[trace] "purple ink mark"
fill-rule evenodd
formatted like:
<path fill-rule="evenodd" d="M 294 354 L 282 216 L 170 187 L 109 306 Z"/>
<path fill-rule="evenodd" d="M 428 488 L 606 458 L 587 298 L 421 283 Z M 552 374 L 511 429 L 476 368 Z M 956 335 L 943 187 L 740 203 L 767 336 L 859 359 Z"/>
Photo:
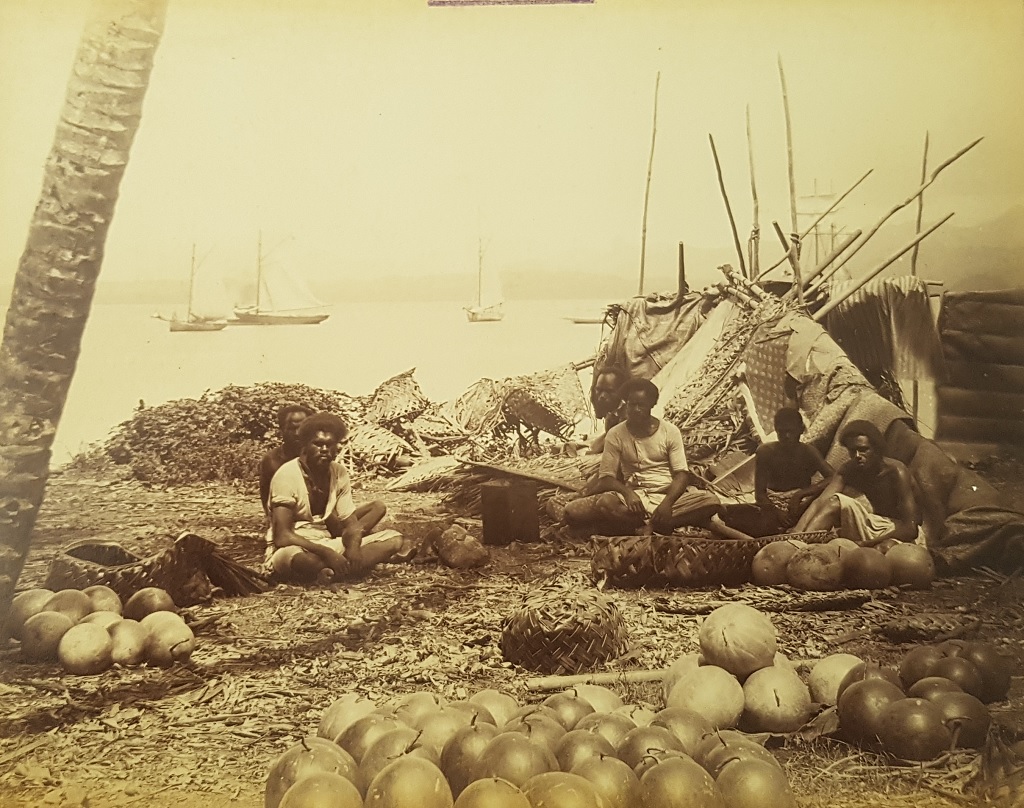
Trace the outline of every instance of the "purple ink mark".
<path fill-rule="evenodd" d="M 427 0 L 428 7 L 451 7 L 474 6 L 508 6 L 531 5 L 578 4 L 592 4 L 597 0 Z"/>

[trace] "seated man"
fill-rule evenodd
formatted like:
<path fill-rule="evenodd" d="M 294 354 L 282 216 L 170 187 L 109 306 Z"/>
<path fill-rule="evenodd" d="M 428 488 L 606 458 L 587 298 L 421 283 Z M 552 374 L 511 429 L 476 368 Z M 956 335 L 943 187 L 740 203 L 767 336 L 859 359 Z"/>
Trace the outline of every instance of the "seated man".
<path fill-rule="evenodd" d="M 784 406 L 775 414 L 774 423 L 777 441 L 765 443 L 758 447 L 755 457 L 755 502 L 759 507 L 767 529 L 772 533 L 781 533 L 793 527 L 811 500 L 825 488 L 834 472 L 816 448 L 799 440 L 805 429 L 799 409 Z M 818 483 L 811 483 L 817 472 L 823 477 Z"/>
<path fill-rule="evenodd" d="M 601 454 L 604 446 L 605 433 L 624 419 L 623 402 L 621 391 L 622 386 L 629 378 L 625 370 L 617 366 L 609 365 L 603 368 L 594 378 L 590 396 L 595 417 L 603 419 L 606 432 L 597 437 L 590 446 L 589 453 L 594 454 Z"/>
<path fill-rule="evenodd" d="M 350 477 L 344 465 L 335 458 L 348 430 L 343 421 L 330 413 L 318 413 L 305 419 L 297 431 L 301 449 L 299 456 L 283 464 L 272 478 L 267 505 L 271 518 L 266 559 L 268 571 L 280 579 L 307 582 L 363 573 L 378 563 L 393 559 L 400 550 L 409 551 L 396 531 L 382 531 L 379 539 L 366 544 L 363 539 L 386 514 L 384 502 L 376 501 L 356 507 L 353 501 Z"/>
<path fill-rule="evenodd" d="M 840 441 L 851 457 L 835 474 L 820 495 L 797 522 L 796 531 L 823 530 L 838 527 L 840 535 L 866 546 L 873 546 L 889 538 L 912 543 L 918 538 L 919 526 L 910 473 L 902 462 L 884 456 L 884 439 L 878 429 L 868 421 L 856 420 L 849 423 L 842 431 Z"/>
<path fill-rule="evenodd" d="M 688 470 L 680 430 L 672 424 L 650 414 L 659 397 L 658 387 L 648 380 L 634 378 L 622 387 L 626 420 L 612 427 L 607 434 L 595 493 L 567 503 L 564 510 L 564 521 L 571 526 L 593 528 L 611 533 L 632 532 L 643 525 L 645 532 L 668 534 L 680 526 L 709 527 L 721 535 L 749 538 L 745 535 L 725 526 L 718 517 L 722 505 L 716 496 L 704 491 L 686 492 L 687 487 L 696 480 Z"/>
<path fill-rule="evenodd" d="M 270 491 L 271 480 L 278 469 L 286 462 L 299 456 L 301 448 L 298 437 L 299 427 L 307 417 L 314 414 L 314 410 L 304 405 L 286 405 L 277 412 L 277 420 L 282 441 L 281 445 L 267 452 L 261 460 L 259 468 L 260 505 L 266 510 Z"/>

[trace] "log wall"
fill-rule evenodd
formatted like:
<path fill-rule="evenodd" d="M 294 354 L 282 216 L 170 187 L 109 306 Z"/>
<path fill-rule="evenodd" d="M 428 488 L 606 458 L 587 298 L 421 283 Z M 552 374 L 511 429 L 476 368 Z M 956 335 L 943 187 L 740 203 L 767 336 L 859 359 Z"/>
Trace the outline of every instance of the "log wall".
<path fill-rule="evenodd" d="M 936 439 L 945 441 L 1024 444 L 1024 288 L 990 292 L 950 292 L 943 296 L 938 325 L 947 371 L 946 382 L 937 386 L 937 414 Z"/>

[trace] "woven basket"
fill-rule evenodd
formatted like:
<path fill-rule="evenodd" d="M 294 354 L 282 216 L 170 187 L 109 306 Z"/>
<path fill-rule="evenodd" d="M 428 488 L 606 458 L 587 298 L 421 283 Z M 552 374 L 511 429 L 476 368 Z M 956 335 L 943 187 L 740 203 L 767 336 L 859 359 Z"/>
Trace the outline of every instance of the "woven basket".
<path fill-rule="evenodd" d="M 501 647 L 505 659 L 530 670 L 550 674 L 578 674 L 624 654 L 628 646 L 627 631 L 618 609 L 608 597 L 592 590 L 561 587 L 548 587 L 527 599 L 522 607 L 503 621 Z"/>
<path fill-rule="evenodd" d="M 595 580 L 605 579 L 609 585 L 627 588 L 660 586 L 665 587 L 692 587 L 742 584 L 750 581 L 752 560 L 761 548 L 775 541 L 798 539 L 807 543 L 820 543 L 832 537 L 828 530 L 800 534 L 783 534 L 747 540 L 700 538 L 684 536 L 647 536 L 593 537 L 592 574 Z"/>
<path fill-rule="evenodd" d="M 384 381 L 375 390 L 366 409 L 365 416 L 371 422 L 388 425 L 400 420 L 414 418 L 425 410 L 429 404 L 429 400 L 424 396 L 420 387 L 413 377 L 414 368 Z"/>
<path fill-rule="evenodd" d="M 123 601 L 143 587 L 158 587 L 167 591 L 178 606 L 188 606 L 209 600 L 216 586 L 229 595 L 253 594 L 267 590 L 267 584 L 260 575 L 224 556 L 213 542 L 185 532 L 170 547 L 146 558 L 139 558 L 113 541 L 84 541 L 69 545 L 51 561 L 44 587 L 55 591 L 66 588 L 83 589 L 100 583 L 113 589 Z"/>

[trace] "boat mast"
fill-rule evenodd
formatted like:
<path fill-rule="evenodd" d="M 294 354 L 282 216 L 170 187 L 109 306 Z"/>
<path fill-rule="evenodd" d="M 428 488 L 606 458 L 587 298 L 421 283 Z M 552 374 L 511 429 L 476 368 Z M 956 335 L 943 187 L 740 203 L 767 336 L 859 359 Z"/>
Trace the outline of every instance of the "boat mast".
<path fill-rule="evenodd" d="M 262 234 L 260 229 L 258 232 L 258 245 L 257 268 L 257 276 L 255 304 L 255 309 L 258 313 L 260 309 L 260 300 L 262 281 Z"/>
<path fill-rule="evenodd" d="M 482 237 L 478 237 L 478 285 L 477 306 L 482 308 L 482 260 L 483 254 L 482 241 Z"/>
<path fill-rule="evenodd" d="M 193 306 L 194 284 L 196 271 L 195 248 L 195 243 L 193 243 L 192 248 L 191 263 L 188 298 L 188 305 L 186 321 L 191 323 L 193 319 Z"/>

